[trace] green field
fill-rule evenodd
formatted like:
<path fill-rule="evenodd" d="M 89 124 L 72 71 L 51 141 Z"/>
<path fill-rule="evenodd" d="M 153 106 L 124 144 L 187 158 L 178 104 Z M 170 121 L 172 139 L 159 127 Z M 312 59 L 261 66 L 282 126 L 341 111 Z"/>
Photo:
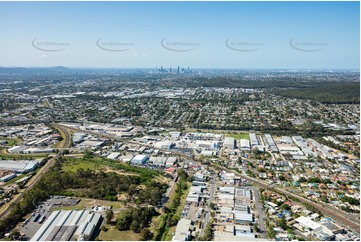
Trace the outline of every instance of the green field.
<path fill-rule="evenodd" d="M 67 160 L 63 163 L 62 170 L 63 170 L 67 172 L 74 172 L 79 169 L 85 169 L 96 170 L 102 168 L 107 166 L 103 165 L 90 161 L 88 161 L 84 159 L 79 159 L 75 158 L 75 159 L 68 158 L 64 159 Z"/>
<path fill-rule="evenodd" d="M 250 140 L 249 133 L 237 133 L 233 134 L 226 134 L 226 137 L 232 137 L 236 139 L 237 140 L 241 139 L 245 139 Z"/>
<path fill-rule="evenodd" d="M 121 231 L 117 230 L 114 226 L 110 226 L 105 224 L 105 228 L 106 226 L 109 230 L 107 232 L 101 231 L 98 237 L 99 237 L 100 240 L 105 241 L 137 241 L 141 238 L 140 234 L 135 233 L 130 230 L 125 231 Z"/>

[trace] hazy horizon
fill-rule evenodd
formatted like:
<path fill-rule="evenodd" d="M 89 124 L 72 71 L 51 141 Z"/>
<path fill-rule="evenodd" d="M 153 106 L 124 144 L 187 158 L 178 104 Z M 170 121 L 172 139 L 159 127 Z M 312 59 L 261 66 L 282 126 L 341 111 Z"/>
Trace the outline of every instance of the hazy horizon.
<path fill-rule="evenodd" d="M 359 2 L 0 2 L 0 26 L 5 34 L 0 41 L 0 66 L 44 67 L 59 66 L 67 66 L 75 68 L 146 68 L 183 66 L 197 68 L 244 69 L 360 69 L 360 45 Z"/>

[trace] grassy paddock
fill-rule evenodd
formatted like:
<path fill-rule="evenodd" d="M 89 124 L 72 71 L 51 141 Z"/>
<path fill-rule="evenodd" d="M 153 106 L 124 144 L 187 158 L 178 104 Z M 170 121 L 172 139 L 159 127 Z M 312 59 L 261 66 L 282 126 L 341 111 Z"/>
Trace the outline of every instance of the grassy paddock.
<path fill-rule="evenodd" d="M 66 158 L 65 161 L 62 166 L 62 170 L 66 171 L 67 172 L 74 172 L 78 170 L 78 169 L 82 169 L 87 170 L 85 169 L 96 170 L 102 168 L 103 168 L 106 166 L 83 159 Z"/>
<path fill-rule="evenodd" d="M 226 133 L 226 137 L 232 137 L 236 139 L 236 140 L 245 139 L 250 140 L 249 133 L 236 133 L 232 134 L 234 133 L 230 134 L 228 133 L 227 135 Z"/>
<path fill-rule="evenodd" d="M 99 239 L 103 241 L 137 241 L 141 238 L 140 234 L 135 233 L 130 230 L 125 231 L 121 231 L 117 230 L 114 226 L 110 226 L 106 224 L 104 224 L 108 229 L 108 231 L 107 232 L 101 231 L 99 235 Z"/>

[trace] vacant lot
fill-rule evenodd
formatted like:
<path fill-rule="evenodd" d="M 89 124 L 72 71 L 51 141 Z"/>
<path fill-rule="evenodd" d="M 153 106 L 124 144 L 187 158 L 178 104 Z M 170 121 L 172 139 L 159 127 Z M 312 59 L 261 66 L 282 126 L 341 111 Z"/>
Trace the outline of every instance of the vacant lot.
<path fill-rule="evenodd" d="M 64 164 L 63 162 L 62 170 L 63 170 L 67 172 L 74 172 L 79 169 L 84 169 L 84 170 L 88 169 L 93 170 L 97 170 L 102 168 L 106 168 L 106 166 L 90 161 L 84 160 L 86 159 L 67 158 L 66 157 Z"/>
<path fill-rule="evenodd" d="M 249 133 L 233 133 L 235 134 L 231 133 L 233 134 L 226 134 L 226 137 L 232 137 L 236 139 L 236 140 L 245 139 L 250 140 Z"/>
<path fill-rule="evenodd" d="M 117 230 L 114 226 L 110 226 L 105 224 L 105 228 L 106 226 L 109 230 L 107 232 L 101 231 L 99 235 L 99 239 L 103 241 L 138 241 L 140 238 L 140 234 L 135 233 L 130 230 L 125 231 L 121 231 Z"/>

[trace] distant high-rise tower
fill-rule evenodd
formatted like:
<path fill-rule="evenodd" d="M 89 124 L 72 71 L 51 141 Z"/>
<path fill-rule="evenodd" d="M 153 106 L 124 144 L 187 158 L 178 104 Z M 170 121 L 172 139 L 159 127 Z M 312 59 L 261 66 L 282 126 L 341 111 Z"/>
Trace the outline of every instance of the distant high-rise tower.
<path fill-rule="evenodd" d="M 178 65 L 177 74 L 181 73 L 180 72 L 180 67 Z"/>

